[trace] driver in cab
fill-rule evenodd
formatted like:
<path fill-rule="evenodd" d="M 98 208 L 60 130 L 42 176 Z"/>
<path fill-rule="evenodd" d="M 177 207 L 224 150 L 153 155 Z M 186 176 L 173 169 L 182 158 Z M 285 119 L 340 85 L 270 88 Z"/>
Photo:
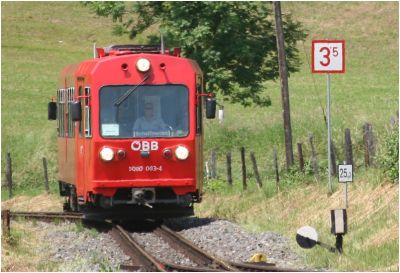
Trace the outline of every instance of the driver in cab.
<path fill-rule="evenodd" d="M 154 112 L 154 108 L 152 103 L 145 103 L 144 108 L 144 116 L 141 117 L 136 120 L 133 127 L 133 131 L 140 132 L 155 132 L 167 129 L 168 127 L 163 121 L 162 119 L 155 116 Z"/>

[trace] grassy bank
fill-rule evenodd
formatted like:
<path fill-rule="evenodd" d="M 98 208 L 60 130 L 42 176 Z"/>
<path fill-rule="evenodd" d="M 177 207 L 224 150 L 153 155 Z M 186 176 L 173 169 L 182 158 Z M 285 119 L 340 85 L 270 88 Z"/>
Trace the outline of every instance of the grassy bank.
<path fill-rule="evenodd" d="M 344 251 L 342 255 L 331 253 L 317 246 L 310 250 L 301 249 L 295 242 L 295 237 L 297 229 L 305 225 L 310 225 L 317 229 L 321 241 L 333 246 L 335 245 L 335 238 L 330 233 L 330 209 L 343 208 L 343 187 L 338 187 L 337 191 L 331 196 L 326 195 L 326 186 L 311 181 L 307 184 L 297 185 L 292 185 L 291 189 L 285 189 L 272 197 L 267 197 L 268 187 L 259 190 L 254 183 L 250 184 L 249 191 L 242 192 L 239 185 L 235 185 L 232 190 L 225 190 L 217 189 L 207 192 L 204 202 L 196 207 L 196 213 L 203 217 L 214 217 L 230 219 L 239 223 L 248 229 L 255 232 L 268 230 L 283 234 L 289 238 L 294 249 L 303 255 L 308 264 L 317 268 L 335 271 L 398 271 L 398 229 L 399 213 L 398 184 L 394 184 L 380 180 L 381 183 L 373 185 L 368 181 L 358 180 L 349 186 L 348 234 L 344 236 Z"/>

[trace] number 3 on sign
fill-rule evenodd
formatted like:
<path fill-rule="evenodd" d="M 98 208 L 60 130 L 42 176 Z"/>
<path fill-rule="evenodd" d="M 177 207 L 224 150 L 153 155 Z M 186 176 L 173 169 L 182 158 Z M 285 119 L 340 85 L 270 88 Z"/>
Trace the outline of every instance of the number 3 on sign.
<path fill-rule="evenodd" d="M 312 40 L 312 73 L 345 73 L 345 41 L 341 40 Z"/>

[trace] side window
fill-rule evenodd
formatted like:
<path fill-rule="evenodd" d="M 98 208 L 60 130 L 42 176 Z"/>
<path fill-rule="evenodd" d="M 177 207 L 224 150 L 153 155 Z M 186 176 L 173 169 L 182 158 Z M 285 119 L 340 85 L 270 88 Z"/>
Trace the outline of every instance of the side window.
<path fill-rule="evenodd" d="M 74 88 L 72 87 L 70 88 L 68 88 L 67 96 L 68 102 L 68 137 L 74 137 L 74 122 L 72 121 L 71 112 L 71 105 L 73 101 L 74 93 Z"/>
<path fill-rule="evenodd" d="M 80 96 L 80 100 L 82 107 L 81 112 L 82 112 L 82 109 L 84 109 L 84 98 L 82 97 L 83 95 L 83 91 L 82 86 L 79 86 L 78 93 L 79 98 Z M 83 121 L 80 121 L 79 124 L 79 136 L 82 137 L 82 133 Z M 81 113 L 82 115 L 83 118 L 84 114 L 84 113 Z"/>
<path fill-rule="evenodd" d="M 92 137 L 91 117 L 90 100 L 90 87 L 85 87 L 85 92 L 84 97 L 85 95 L 84 101 L 86 102 L 82 105 L 84 105 L 85 117 L 85 124 L 84 122 L 85 128 L 85 137 L 88 138 Z"/>
<path fill-rule="evenodd" d="M 203 93 L 203 87 L 202 76 L 197 74 L 196 77 L 196 122 L 196 132 L 197 134 L 201 134 L 202 132 L 202 124 L 203 100 L 202 96 L 199 94 Z"/>
<path fill-rule="evenodd" d="M 60 137 L 64 137 L 65 135 L 64 113 L 65 109 L 64 107 L 65 105 L 65 89 L 59 89 L 57 92 L 57 99 L 58 105 L 57 109 L 58 113 L 57 112 L 58 122 L 58 134 Z"/>

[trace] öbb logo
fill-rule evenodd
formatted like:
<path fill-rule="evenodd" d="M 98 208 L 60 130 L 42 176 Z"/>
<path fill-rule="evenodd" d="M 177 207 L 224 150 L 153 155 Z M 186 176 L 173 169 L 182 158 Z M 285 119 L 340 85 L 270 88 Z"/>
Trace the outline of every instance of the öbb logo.
<path fill-rule="evenodd" d="M 152 142 L 146 141 L 133 141 L 131 145 L 132 150 L 135 151 L 154 151 L 158 150 L 159 146 L 157 141 L 150 141 Z"/>

